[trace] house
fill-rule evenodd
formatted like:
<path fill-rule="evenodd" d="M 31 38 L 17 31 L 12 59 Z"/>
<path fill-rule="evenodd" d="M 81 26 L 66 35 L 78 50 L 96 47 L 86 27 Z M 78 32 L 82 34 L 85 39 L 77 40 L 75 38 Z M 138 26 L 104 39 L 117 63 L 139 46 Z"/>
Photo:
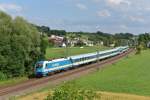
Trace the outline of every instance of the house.
<path fill-rule="evenodd" d="M 64 37 L 53 35 L 51 35 L 48 39 L 50 40 L 48 41 L 52 43 L 56 46 L 61 47 L 66 47 L 66 42 L 69 46 L 73 47 L 78 45 L 79 44 L 83 44 L 87 46 L 94 46 L 94 42 L 87 39 L 82 39 L 77 37 L 72 39 L 68 38 L 67 37 L 67 41 Z"/>
<path fill-rule="evenodd" d="M 147 47 L 150 48 L 150 40 L 147 44 Z"/>
<path fill-rule="evenodd" d="M 78 43 L 78 39 L 76 38 L 72 39 L 68 39 L 68 44 L 72 47 L 73 47 Z"/>
<path fill-rule="evenodd" d="M 110 44 L 110 47 L 115 47 L 115 44 Z"/>
<path fill-rule="evenodd" d="M 68 44 L 72 47 L 76 46 L 81 43 L 82 44 L 86 45 L 87 46 L 93 46 L 94 45 L 93 41 L 91 41 L 84 39 L 79 38 L 75 38 L 73 39 L 68 39 Z"/>
<path fill-rule="evenodd" d="M 53 35 L 52 35 L 48 38 L 49 40 L 49 42 L 51 42 L 56 46 L 62 47 L 66 46 L 64 42 L 64 37 Z"/>
<path fill-rule="evenodd" d="M 83 40 L 83 43 L 87 46 L 94 46 L 94 45 L 93 41 L 85 40 Z"/>

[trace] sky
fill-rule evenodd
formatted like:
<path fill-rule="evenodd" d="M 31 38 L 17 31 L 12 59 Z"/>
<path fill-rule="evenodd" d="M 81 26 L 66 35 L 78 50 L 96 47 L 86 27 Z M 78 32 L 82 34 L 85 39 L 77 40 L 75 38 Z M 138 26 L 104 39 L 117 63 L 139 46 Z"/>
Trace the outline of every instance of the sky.
<path fill-rule="evenodd" d="M 93 32 L 100 31 L 110 33 L 128 32 L 136 34 L 147 32 L 150 32 L 150 0 L 0 0 L 0 10 L 1 10 L 11 15 L 13 18 L 17 16 L 21 16 L 23 17 L 30 22 L 39 25 L 44 25 L 48 26 L 52 29 L 62 29 L 68 31 L 76 31 Z"/>

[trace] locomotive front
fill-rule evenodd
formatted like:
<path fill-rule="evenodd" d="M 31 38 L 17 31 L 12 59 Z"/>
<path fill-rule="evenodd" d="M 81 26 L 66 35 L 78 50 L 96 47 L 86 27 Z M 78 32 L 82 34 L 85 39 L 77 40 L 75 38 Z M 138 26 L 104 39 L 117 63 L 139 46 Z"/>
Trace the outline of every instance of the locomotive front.
<path fill-rule="evenodd" d="M 44 65 L 44 61 L 40 61 L 36 63 L 35 68 L 35 74 L 38 78 L 39 77 L 44 75 L 44 68 L 43 70 Z"/>

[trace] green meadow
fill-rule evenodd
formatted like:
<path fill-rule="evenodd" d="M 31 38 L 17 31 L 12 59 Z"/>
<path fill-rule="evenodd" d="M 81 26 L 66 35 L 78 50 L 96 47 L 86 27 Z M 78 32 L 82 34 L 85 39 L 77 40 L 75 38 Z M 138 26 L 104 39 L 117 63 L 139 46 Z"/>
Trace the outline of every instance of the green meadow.
<path fill-rule="evenodd" d="M 133 94 L 150 96 L 150 50 L 145 50 L 139 55 L 130 55 L 111 65 L 109 65 L 105 68 L 94 73 L 90 75 L 81 77 L 81 78 L 75 80 L 77 86 L 82 87 L 88 89 L 93 89 L 99 91 L 118 92 L 125 93 L 129 93 Z"/>
<path fill-rule="evenodd" d="M 97 47 L 99 46 L 94 46 L 92 47 L 82 47 L 84 48 L 78 47 L 64 48 L 47 48 L 46 51 L 46 56 L 45 54 L 46 59 L 55 58 L 65 57 L 68 56 L 75 55 L 88 53 L 95 52 L 98 50 L 101 50 L 99 51 L 104 50 L 109 48 L 107 47 L 101 46 Z"/>

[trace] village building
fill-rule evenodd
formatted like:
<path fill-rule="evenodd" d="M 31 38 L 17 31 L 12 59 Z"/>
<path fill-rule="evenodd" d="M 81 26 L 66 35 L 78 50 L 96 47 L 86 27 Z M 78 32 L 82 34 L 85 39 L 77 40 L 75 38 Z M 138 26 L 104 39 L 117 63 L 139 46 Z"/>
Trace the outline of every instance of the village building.
<path fill-rule="evenodd" d="M 147 44 L 147 47 L 150 48 L 150 40 Z"/>
<path fill-rule="evenodd" d="M 52 35 L 48 38 L 49 40 L 49 42 L 51 42 L 56 46 L 61 47 L 65 47 L 66 46 L 64 42 L 64 37 L 53 35 Z"/>

